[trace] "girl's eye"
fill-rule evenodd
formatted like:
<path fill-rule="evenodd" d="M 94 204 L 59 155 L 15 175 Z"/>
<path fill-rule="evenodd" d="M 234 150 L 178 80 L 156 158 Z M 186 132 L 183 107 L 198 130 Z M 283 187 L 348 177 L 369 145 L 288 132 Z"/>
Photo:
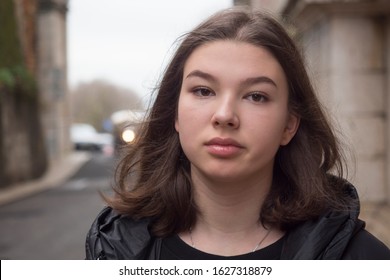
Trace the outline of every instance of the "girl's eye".
<path fill-rule="evenodd" d="M 195 88 L 193 91 L 194 94 L 201 97 L 207 97 L 212 95 L 213 94 L 212 91 L 207 88 L 203 87 L 198 87 L 200 88 Z"/>
<path fill-rule="evenodd" d="M 256 92 L 254 93 L 249 94 L 246 98 L 250 100 L 251 101 L 258 103 L 263 103 L 267 101 L 268 99 L 265 95 L 261 93 Z"/>

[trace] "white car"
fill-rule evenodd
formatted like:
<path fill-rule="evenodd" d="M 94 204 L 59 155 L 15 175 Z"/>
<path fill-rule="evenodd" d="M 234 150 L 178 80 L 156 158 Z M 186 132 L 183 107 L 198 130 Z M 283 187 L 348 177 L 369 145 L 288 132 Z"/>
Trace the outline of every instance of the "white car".
<path fill-rule="evenodd" d="M 71 141 L 75 150 L 94 151 L 109 153 L 109 149 L 113 149 L 113 136 L 108 133 L 98 133 L 95 128 L 91 125 L 86 123 L 75 123 L 71 125 L 70 135 Z"/>

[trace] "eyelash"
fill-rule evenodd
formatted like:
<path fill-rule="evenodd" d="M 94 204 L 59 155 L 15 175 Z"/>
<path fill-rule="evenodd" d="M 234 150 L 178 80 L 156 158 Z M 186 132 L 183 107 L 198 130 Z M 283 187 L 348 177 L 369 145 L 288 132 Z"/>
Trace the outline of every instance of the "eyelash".
<path fill-rule="evenodd" d="M 244 96 L 245 99 L 249 99 L 251 102 L 258 103 L 264 103 L 268 101 L 269 99 L 264 93 L 258 92 L 252 92 Z M 192 91 L 196 96 L 205 98 L 215 94 L 212 90 L 206 87 L 197 87 L 192 90 Z M 254 100 L 253 97 L 259 98 L 261 100 Z"/>
<path fill-rule="evenodd" d="M 213 91 L 206 87 L 199 87 L 195 88 L 191 91 L 197 96 L 202 97 L 206 97 L 211 96 L 209 95 L 213 93 Z M 204 95 L 203 96 L 202 91 L 207 91 L 208 95 Z"/>
<path fill-rule="evenodd" d="M 267 96 L 264 94 L 260 92 L 252 92 L 245 96 L 245 98 L 250 98 L 251 100 L 252 101 L 256 103 L 264 103 L 268 101 L 269 100 Z M 262 100 L 253 100 L 253 97 L 255 96 L 261 99 Z"/>

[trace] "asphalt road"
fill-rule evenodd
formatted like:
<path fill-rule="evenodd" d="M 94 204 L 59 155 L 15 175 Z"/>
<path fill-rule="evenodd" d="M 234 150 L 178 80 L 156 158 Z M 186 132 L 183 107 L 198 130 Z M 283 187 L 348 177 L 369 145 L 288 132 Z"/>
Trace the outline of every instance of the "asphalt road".
<path fill-rule="evenodd" d="M 51 189 L 0 207 L 0 259 L 10 259 L 23 260 L 27 259 L 52 260 L 76 260 L 85 258 L 84 247 L 86 234 L 91 224 L 98 213 L 103 207 L 104 203 L 100 196 L 99 191 L 109 193 L 116 159 L 99 154 L 94 154 L 90 160 L 71 178 L 64 184 Z"/>

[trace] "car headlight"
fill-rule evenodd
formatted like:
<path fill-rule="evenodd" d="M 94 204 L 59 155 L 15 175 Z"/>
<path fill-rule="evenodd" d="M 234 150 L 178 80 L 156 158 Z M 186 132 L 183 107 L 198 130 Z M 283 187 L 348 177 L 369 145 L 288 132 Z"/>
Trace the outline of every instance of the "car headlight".
<path fill-rule="evenodd" d="M 124 129 L 121 136 L 123 141 L 127 143 L 130 143 L 134 141 L 135 137 L 135 133 L 132 129 L 126 128 L 128 129 Z"/>

